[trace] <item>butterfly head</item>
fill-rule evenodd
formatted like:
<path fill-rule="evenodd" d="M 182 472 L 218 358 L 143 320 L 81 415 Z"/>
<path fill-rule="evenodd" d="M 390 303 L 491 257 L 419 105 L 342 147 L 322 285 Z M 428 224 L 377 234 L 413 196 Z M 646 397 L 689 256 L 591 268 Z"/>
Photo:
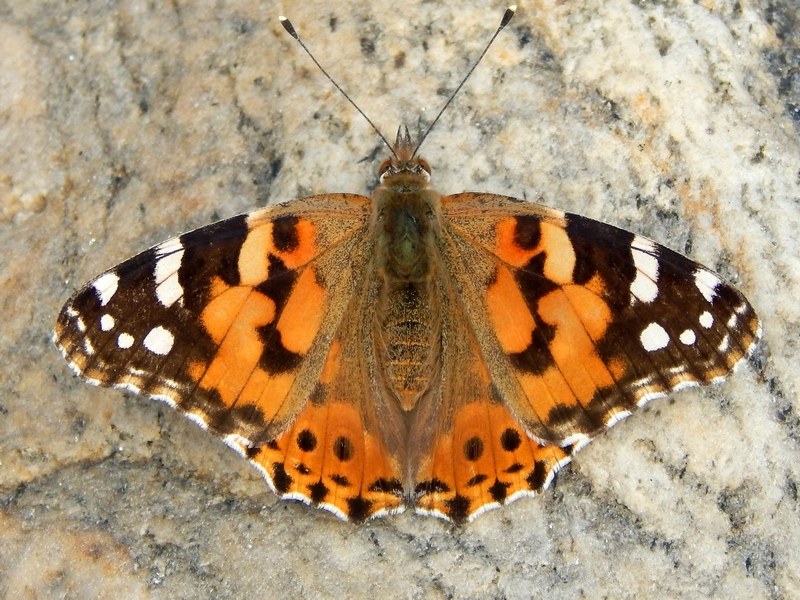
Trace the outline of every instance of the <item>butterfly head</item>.
<path fill-rule="evenodd" d="M 385 185 L 392 186 L 417 186 L 424 187 L 430 180 L 431 168 L 428 162 L 414 153 L 416 149 L 412 143 L 407 126 L 400 126 L 398 130 L 396 140 L 392 150 L 392 156 L 383 161 L 379 168 L 380 183 Z"/>

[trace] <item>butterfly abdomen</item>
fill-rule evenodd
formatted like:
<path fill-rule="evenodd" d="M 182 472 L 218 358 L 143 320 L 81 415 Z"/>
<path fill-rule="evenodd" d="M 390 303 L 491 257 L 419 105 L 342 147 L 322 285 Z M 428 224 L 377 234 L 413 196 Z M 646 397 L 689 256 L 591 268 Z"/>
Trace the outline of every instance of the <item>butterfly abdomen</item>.
<path fill-rule="evenodd" d="M 376 271 L 381 279 L 381 290 L 376 310 L 375 337 L 379 354 L 383 356 L 387 381 L 400 402 L 402 408 L 407 411 L 413 409 L 419 397 L 429 386 L 437 353 L 440 325 L 438 291 L 433 282 L 436 261 L 433 253 L 438 224 L 438 195 L 415 185 L 408 188 L 380 187 L 374 197 L 376 214 Z"/>
<path fill-rule="evenodd" d="M 420 395 L 428 388 L 433 371 L 432 366 L 438 352 L 440 332 L 440 304 L 435 288 L 426 281 L 416 284 L 395 285 L 386 288 L 379 305 L 376 338 L 380 343 L 389 382 L 405 412 L 413 409 Z"/>

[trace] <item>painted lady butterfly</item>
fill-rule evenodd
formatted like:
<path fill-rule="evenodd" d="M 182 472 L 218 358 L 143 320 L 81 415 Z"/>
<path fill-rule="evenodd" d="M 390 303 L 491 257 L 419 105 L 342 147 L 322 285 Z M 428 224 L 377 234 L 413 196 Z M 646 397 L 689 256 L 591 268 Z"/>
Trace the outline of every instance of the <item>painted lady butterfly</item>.
<path fill-rule="evenodd" d="M 280 497 L 303 500 L 354 522 L 412 507 L 460 523 L 519 497 L 540 493 L 580 447 L 648 401 L 678 388 L 720 380 L 748 355 L 760 336 L 759 320 L 743 295 L 708 269 L 650 240 L 590 219 L 508 197 L 477 192 L 440 196 L 429 184 L 431 167 L 417 155 L 406 129 L 399 132 L 391 157 L 380 166 L 380 184 L 372 195 L 329 194 L 273 205 L 187 233 L 146 251 L 97 277 L 67 301 L 57 320 L 54 340 L 73 369 L 92 384 L 125 388 L 165 401 L 251 460 Z"/>

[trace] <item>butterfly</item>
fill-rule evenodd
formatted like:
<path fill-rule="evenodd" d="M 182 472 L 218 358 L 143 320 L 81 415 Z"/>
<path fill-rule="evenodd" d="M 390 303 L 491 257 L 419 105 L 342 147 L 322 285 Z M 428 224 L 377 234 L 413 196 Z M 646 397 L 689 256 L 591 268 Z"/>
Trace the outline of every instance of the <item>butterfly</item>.
<path fill-rule="evenodd" d="M 750 355 L 762 330 L 752 306 L 741 293 L 710 270 L 646 238 L 603 223 L 527 201 L 489 193 L 438 194 L 430 184 L 431 166 L 418 156 L 407 128 L 400 128 L 390 156 L 379 168 L 380 183 L 372 195 L 327 194 L 271 205 L 184 234 L 153 247 L 96 277 L 66 302 L 57 319 L 53 340 L 73 370 L 91 384 L 132 390 L 166 402 L 237 450 L 262 472 L 270 487 L 282 498 L 301 500 L 355 522 L 411 508 L 461 524 L 494 507 L 542 492 L 578 449 L 649 401 L 677 389 L 721 380 Z"/>

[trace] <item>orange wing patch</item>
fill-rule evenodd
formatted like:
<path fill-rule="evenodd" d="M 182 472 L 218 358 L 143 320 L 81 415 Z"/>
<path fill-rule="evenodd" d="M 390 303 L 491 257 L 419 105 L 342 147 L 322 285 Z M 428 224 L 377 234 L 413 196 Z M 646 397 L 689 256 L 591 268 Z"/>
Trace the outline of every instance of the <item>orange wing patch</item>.
<path fill-rule="evenodd" d="M 493 329 L 504 352 L 509 353 L 523 352 L 532 342 L 536 323 L 522 293 L 508 268 L 502 266 L 497 268 L 496 275 L 493 283 L 486 289 L 486 300 L 488 313 Z"/>
<path fill-rule="evenodd" d="M 399 465 L 387 450 L 376 430 L 365 422 L 357 401 L 360 394 L 351 386 L 350 393 L 357 398 L 335 399 L 329 389 L 340 389 L 332 383 L 342 375 L 341 343 L 337 340 L 331 346 L 318 386 L 310 401 L 285 433 L 258 449 L 251 458 L 267 475 L 275 491 L 283 497 L 301 500 L 329 510 L 341 518 L 359 522 L 375 516 L 402 511 L 404 507 L 404 494 Z"/>
<path fill-rule="evenodd" d="M 468 403 L 459 409 L 454 416 L 452 429 L 445 435 L 437 437 L 433 451 L 427 462 L 422 465 L 417 477 L 416 500 L 419 511 L 445 517 L 458 523 L 471 520 L 483 512 L 527 495 L 534 495 L 547 487 L 556 471 L 570 460 L 569 452 L 556 446 L 539 444 L 527 436 L 505 406 L 487 401 Z"/>
<path fill-rule="evenodd" d="M 265 422 L 280 421 L 292 416 L 288 411 L 295 409 L 285 402 L 297 374 L 297 367 L 310 348 L 319 331 L 325 313 L 327 296 L 326 291 L 317 281 L 316 268 L 307 264 L 318 255 L 315 226 L 306 219 L 289 218 L 268 221 L 252 228 L 243 242 L 238 261 L 239 283 L 231 286 L 216 276 L 211 283 L 210 300 L 200 316 L 202 325 L 218 348 L 208 363 L 190 362 L 189 373 L 197 380 L 199 389 L 215 393 L 225 407 L 252 406 Z M 272 279 L 285 288 L 279 295 L 270 294 Z"/>
<path fill-rule="evenodd" d="M 542 257 L 541 272 L 549 280 L 557 284 L 566 284 L 571 282 L 576 260 L 575 253 L 566 231 L 562 225 L 536 219 L 531 221 L 522 217 L 513 217 L 509 216 L 496 224 L 496 237 L 494 251 L 497 257 L 515 267 L 522 267 L 538 257 Z"/>
<path fill-rule="evenodd" d="M 604 389 L 613 386 L 621 375 L 619 362 L 609 366 L 596 352 L 596 343 L 605 335 L 613 317 L 611 308 L 604 299 L 605 282 L 597 273 L 582 284 L 575 281 L 576 253 L 563 224 L 545 221 L 538 217 L 510 216 L 496 221 L 494 235 L 485 234 L 484 243 L 491 241 L 492 253 L 499 259 L 493 280 L 488 284 L 485 295 L 488 316 L 501 348 L 509 356 L 527 401 L 517 406 L 527 415 L 527 421 L 548 424 L 564 410 L 588 405 Z"/>
<path fill-rule="evenodd" d="M 288 351 L 300 354 L 306 354 L 318 332 L 325 313 L 327 297 L 326 290 L 317 282 L 316 271 L 312 268 L 307 268 L 300 274 L 286 303 L 276 326 L 281 338 L 281 342 Z"/>
<path fill-rule="evenodd" d="M 542 422 L 547 423 L 551 418 L 552 413 L 565 406 L 587 405 L 595 396 L 599 389 L 612 386 L 621 373 L 614 374 L 596 352 L 595 341 L 604 335 L 611 318 L 610 308 L 592 292 L 582 286 L 572 285 L 551 292 L 538 302 L 538 315 L 549 328 L 552 336 L 546 344 L 546 351 L 552 359 L 552 364 L 546 367 L 540 375 L 531 375 L 520 369 L 520 378 L 531 408 Z M 526 348 L 523 352 L 543 352 L 540 343 L 538 348 Z"/>
<path fill-rule="evenodd" d="M 379 439 L 366 431 L 363 423 L 352 403 L 332 402 L 318 406 L 310 402 L 285 434 L 261 447 L 251 459 L 268 475 L 276 493 L 285 498 L 298 499 L 331 511 L 341 518 L 359 522 L 371 517 L 402 511 L 404 506 L 403 490 L 398 478 L 398 468 L 389 460 L 389 456 Z"/>

